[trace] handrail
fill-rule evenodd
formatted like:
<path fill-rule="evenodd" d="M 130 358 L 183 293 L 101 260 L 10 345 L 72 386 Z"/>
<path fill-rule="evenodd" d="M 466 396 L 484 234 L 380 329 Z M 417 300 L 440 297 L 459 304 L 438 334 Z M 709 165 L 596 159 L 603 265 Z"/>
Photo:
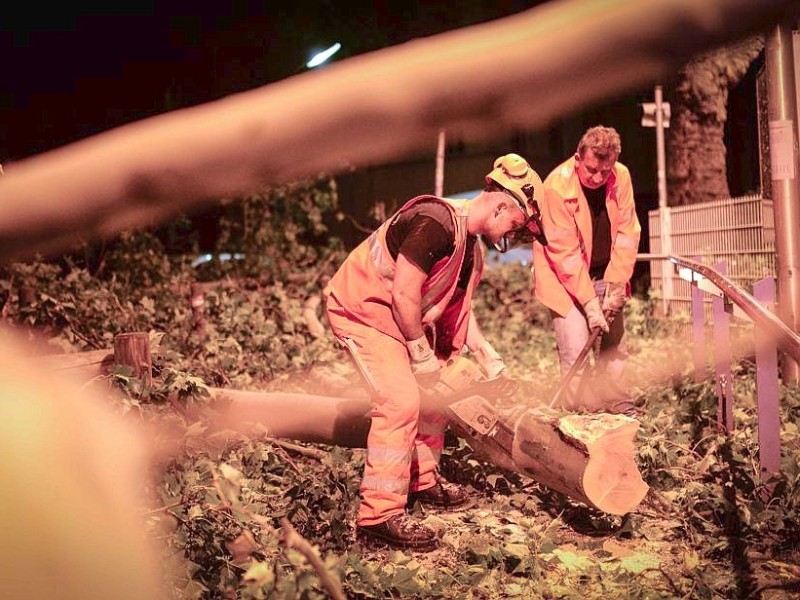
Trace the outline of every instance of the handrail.
<path fill-rule="evenodd" d="M 698 273 L 713 283 L 754 322 L 756 326 L 761 327 L 772 337 L 776 340 L 776 344 L 780 349 L 788 354 L 796 361 L 800 362 L 800 336 L 790 328 L 773 313 L 768 310 L 756 299 L 749 293 L 737 285 L 725 276 L 708 266 L 690 259 L 672 255 L 668 257 L 670 262 Z"/>

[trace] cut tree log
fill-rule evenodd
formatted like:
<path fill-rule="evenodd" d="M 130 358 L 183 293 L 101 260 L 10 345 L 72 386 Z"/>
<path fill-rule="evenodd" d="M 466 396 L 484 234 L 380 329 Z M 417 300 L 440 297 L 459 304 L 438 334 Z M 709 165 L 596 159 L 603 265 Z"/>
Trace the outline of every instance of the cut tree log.
<path fill-rule="evenodd" d="M 639 427 L 638 421 L 623 415 L 602 414 L 584 415 L 547 415 L 549 411 L 531 410 L 523 414 L 517 422 L 513 457 L 521 472 L 535 478 L 540 483 L 605 512 L 620 515 L 633 511 L 646 496 L 648 487 L 641 477 L 634 459 L 634 440 Z"/>
<path fill-rule="evenodd" d="M 450 405 L 447 410 L 451 424 L 477 452 L 501 467 L 521 473 L 552 489 L 607 513 L 623 515 L 634 510 L 647 495 L 648 487 L 641 477 L 634 459 L 634 440 L 638 430 L 638 421 L 623 415 L 601 414 L 564 414 L 548 407 L 521 409 L 503 415 L 481 396 L 472 396 Z"/>
<path fill-rule="evenodd" d="M 449 393 L 423 399 L 446 413 L 453 428 L 480 455 L 502 468 L 519 473 L 586 505 L 611 514 L 621 515 L 633 511 L 645 497 L 648 487 L 641 477 L 634 459 L 634 443 L 639 421 L 622 415 L 600 414 L 565 414 L 549 407 L 524 407 L 503 413 L 484 396 L 469 394 L 470 390 L 488 390 L 474 380 L 477 368 L 464 358 L 450 365 L 442 379 Z M 212 427 L 251 436 L 256 435 L 365 449 L 370 423 L 371 401 L 366 397 L 345 397 L 295 393 L 247 391 L 211 387 L 215 411 Z M 123 348 L 118 359 L 108 350 L 45 357 L 57 368 L 94 376 L 120 360 L 131 361 L 123 364 L 142 364 L 142 345 L 148 334 L 120 334 L 115 341 L 115 348 Z"/>
<path fill-rule="evenodd" d="M 469 396 L 450 405 L 447 411 L 452 426 L 475 450 L 500 467 L 517 472 L 589 506 L 611 514 L 622 515 L 634 510 L 645 497 L 648 487 L 641 478 L 634 460 L 634 441 L 639 422 L 627 416 L 606 414 L 586 415 L 565 414 L 545 407 L 519 410 L 505 418 L 482 396 Z M 370 401 L 366 399 L 349 399 L 317 395 L 268 392 L 250 392 L 211 388 L 220 417 L 215 425 L 222 429 L 230 429 L 246 434 L 265 431 L 274 437 L 352 447 L 365 447 L 369 426 Z"/>
<path fill-rule="evenodd" d="M 371 404 L 367 398 L 357 399 L 295 393 L 244 391 L 219 388 L 210 388 L 219 417 L 215 424 L 218 428 L 234 430 L 247 435 L 264 431 L 272 437 L 293 439 L 301 441 L 336 445 L 355 448 L 365 448 L 369 429 Z"/>
<path fill-rule="evenodd" d="M 20 307 L 27 307 L 32 305 L 36 300 L 36 290 L 34 287 L 26 285 L 21 285 L 18 289 L 18 302 Z"/>

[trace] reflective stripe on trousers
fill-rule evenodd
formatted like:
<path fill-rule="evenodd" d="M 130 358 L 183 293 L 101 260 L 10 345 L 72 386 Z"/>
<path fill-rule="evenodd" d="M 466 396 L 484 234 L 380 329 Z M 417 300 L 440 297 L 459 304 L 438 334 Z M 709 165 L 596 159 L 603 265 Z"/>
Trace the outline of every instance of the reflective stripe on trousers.
<path fill-rule="evenodd" d="M 376 388 L 373 399 L 364 473 L 360 488 L 362 499 L 357 520 L 358 525 L 369 525 L 383 522 L 392 516 L 404 513 L 408 492 L 434 486 L 436 469 L 442 451 L 446 421 L 443 415 L 420 412 L 420 393 L 411 370 L 405 344 L 353 319 L 331 295 L 327 303 L 327 315 L 334 334 L 340 338 L 348 338 L 353 341 L 363 368 L 367 369 Z"/>

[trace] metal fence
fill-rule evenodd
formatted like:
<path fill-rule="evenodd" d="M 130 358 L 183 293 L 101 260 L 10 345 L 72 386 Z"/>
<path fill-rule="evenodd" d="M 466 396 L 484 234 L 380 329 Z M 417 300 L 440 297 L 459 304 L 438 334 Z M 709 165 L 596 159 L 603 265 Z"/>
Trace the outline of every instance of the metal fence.
<path fill-rule="evenodd" d="M 691 258 L 712 266 L 723 260 L 727 261 L 728 277 L 742 287 L 749 288 L 753 282 L 776 274 L 775 236 L 772 200 L 753 195 L 684 206 L 667 208 L 668 214 L 663 219 L 659 208 L 648 212 L 650 252 L 657 255 L 664 253 L 661 236 L 662 227 L 665 220 L 671 230 L 671 254 Z M 653 260 L 650 267 L 651 279 L 651 293 L 666 300 L 670 314 L 689 314 L 691 307 L 691 290 L 689 282 L 680 278 L 674 268 L 664 269 L 664 260 Z M 665 271 L 669 279 L 665 282 Z"/>

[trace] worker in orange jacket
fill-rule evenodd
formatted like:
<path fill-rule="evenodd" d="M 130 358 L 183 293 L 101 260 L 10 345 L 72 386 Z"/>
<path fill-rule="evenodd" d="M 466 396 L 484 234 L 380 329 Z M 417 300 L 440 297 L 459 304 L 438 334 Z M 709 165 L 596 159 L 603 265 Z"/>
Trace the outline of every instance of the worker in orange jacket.
<path fill-rule="evenodd" d="M 636 259 L 641 229 L 636 213 L 630 172 L 618 159 L 621 149 L 620 137 L 612 127 L 596 126 L 586 131 L 579 143 L 576 153 L 553 170 L 544 181 L 544 199 L 541 207 L 543 226 L 549 245 L 533 244 L 534 292 L 537 299 L 551 310 L 562 375 L 567 373 L 588 341 L 592 329 L 600 328 L 602 335 L 597 367 L 602 383 L 589 392 L 582 389 L 578 378 L 574 379 L 566 396 L 568 408 L 636 414 L 632 401 L 619 385 L 626 357 L 622 309 L 630 294 L 630 282 Z"/>
<path fill-rule="evenodd" d="M 333 332 L 351 353 L 372 394 L 373 404 L 357 526 L 359 536 L 404 548 L 430 549 L 438 543 L 433 531 L 408 515 L 405 509 L 414 502 L 451 509 L 467 504 L 470 496 L 464 487 L 445 481 L 437 472 L 446 423 L 444 415 L 420 403 L 420 388 L 431 388 L 439 379 L 444 360 L 468 348 L 489 378 L 505 377 L 504 361 L 480 331 L 471 309 L 472 296 L 483 271 L 484 253 L 479 237 L 503 250 L 516 239 L 522 239 L 540 231 L 535 199 L 542 194 L 542 180 L 522 157 L 510 153 L 497 159 L 486 179 L 486 188 L 472 201 L 445 199 L 433 196 L 419 196 L 411 200 L 352 251 L 326 288 L 326 313 Z"/>

